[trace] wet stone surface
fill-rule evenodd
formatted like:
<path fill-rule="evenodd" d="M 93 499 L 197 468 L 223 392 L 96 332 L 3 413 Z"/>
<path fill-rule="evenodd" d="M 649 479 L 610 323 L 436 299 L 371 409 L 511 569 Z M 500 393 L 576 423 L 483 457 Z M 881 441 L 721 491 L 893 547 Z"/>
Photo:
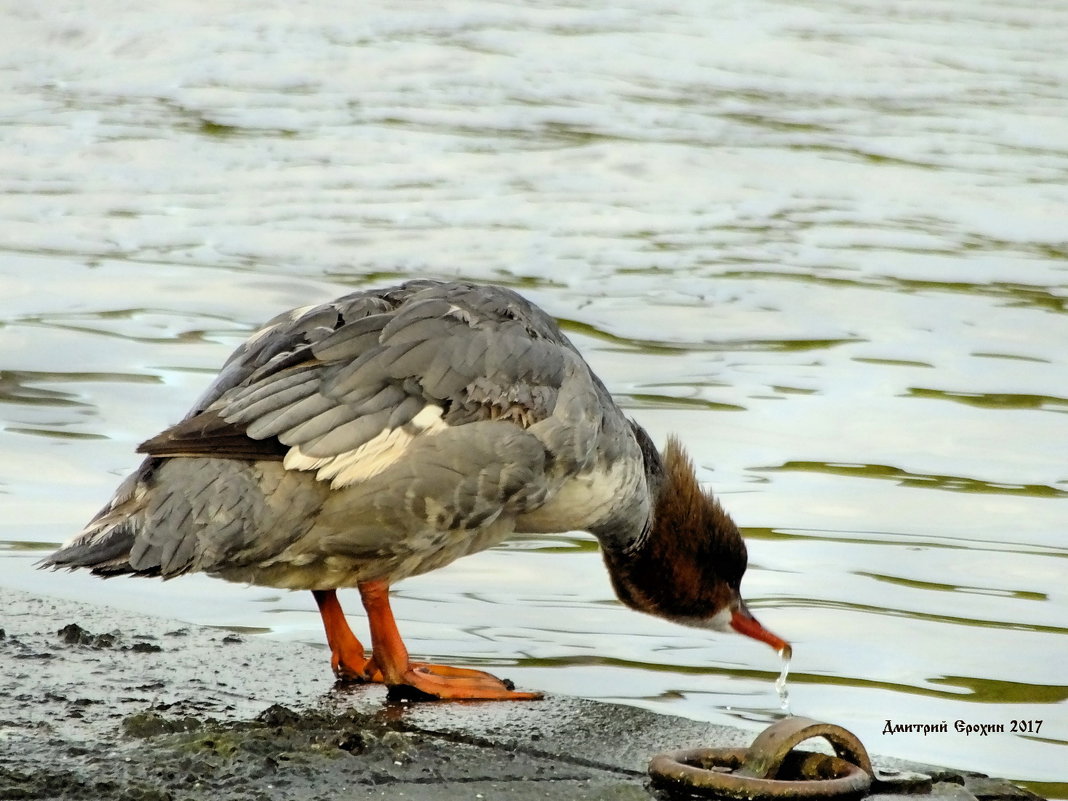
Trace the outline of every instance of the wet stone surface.
<path fill-rule="evenodd" d="M 388 701 L 380 687 L 334 688 L 325 650 L 239 636 L 226 631 L 193 628 L 109 610 L 0 590 L 0 600 L 6 612 L 0 655 L 0 799 L 315 799 L 426 796 L 432 786 L 434 798 L 545 797 L 545 786 L 570 798 L 647 798 L 639 757 L 633 770 L 608 760 L 561 757 L 535 746 L 545 736 L 520 721 L 513 732 L 498 705 L 448 705 L 453 720 L 470 720 L 470 728 L 432 730 L 409 716 L 418 708 Z M 572 701 L 539 703 L 545 725 L 556 726 L 576 713 Z M 427 710 L 422 719 L 432 724 L 436 718 Z"/>
<path fill-rule="evenodd" d="M 649 799 L 645 763 L 655 751 L 700 745 L 742 746 L 751 738 L 748 733 L 629 708 L 565 698 L 518 704 L 407 704 L 388 701 L 381 687 L 336 688 L 328 675 L 325 650 L 205 628 L 177 627 L 170 622 L 0 589 L 0 603 L 7 613 L 0 643 L 0 799 L 116 799 L 128 801 L 397 798 L 450 799 Z M 952 774 L 946 784 L 959 798 L 1024 798 L 1026 794 L 1000 781 Z"/>

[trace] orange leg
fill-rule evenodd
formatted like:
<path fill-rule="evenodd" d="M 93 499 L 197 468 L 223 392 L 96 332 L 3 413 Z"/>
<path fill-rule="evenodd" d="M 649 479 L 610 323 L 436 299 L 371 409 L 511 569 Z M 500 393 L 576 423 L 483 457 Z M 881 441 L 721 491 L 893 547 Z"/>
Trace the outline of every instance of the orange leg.
<path fill-rule="evenodd" d="M 335 590 L 313 590 L 313 595 L 318 605 L 325 629 L 328 644 L 332 653 L 331 663 L 334 672 L 339 680 L 364 682 L 373 680 L 368 671 L 369 660 L 366 656 L 362 645 L 348 626 L 344 613 L 337 598 Z"/>
<path fill-rule="evenodd" d="M 391 688 L 397 688 L 402 694 L 407 690 L 410 696 L 444 699 L 492 700 L 530 700 L 540 698 L 540 693 L 516 691 L 503 681 L 487 673 L 474 670 L 411 662 L 406 648 L 400 636 L 389 602 L 389 586 L 380 580 L 360 583 L 359 588 L 370 626 L 373 652 L 371 664 L 364 669 L 369 673 L 380 671 L 382 680 Z"/>

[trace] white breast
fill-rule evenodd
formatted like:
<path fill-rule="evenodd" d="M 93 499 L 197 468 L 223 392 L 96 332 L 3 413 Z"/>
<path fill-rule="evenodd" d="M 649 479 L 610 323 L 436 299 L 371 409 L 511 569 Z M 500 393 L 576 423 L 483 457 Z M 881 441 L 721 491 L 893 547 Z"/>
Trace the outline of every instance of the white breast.
<path fill-rule="evenodd" d="M 567 480 L 553 496 L 543 505 L 518 517 L 515 523 L 515 532 L 520 533 L 548 533 L 581 530 L 587 530 L 609 517 L 639 490 L 643 490 L 644 475 L 623 461 L 607 468 L 579 474 Z"/>

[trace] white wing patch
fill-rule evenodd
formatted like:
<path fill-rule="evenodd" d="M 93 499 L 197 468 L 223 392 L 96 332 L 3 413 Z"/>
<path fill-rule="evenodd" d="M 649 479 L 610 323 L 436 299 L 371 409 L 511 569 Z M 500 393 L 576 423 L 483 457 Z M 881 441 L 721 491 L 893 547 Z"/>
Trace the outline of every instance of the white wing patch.
<path fill-rule="evenodd" d="M 339 489 L 369 478 L 381 472 L 399 460 L 416 436 L 435 435 L 449 426 L 441 419 L 444 409 L 435 405 L 427 405 L 407 423 L 392 429 L 385 429 L 375 437 L 354 450 L 327 457 L 314 457 L 305 455 L 298 446 L 291 447 L 284 458 L 283 465 L 286 469 L 316 471 L 316 478 L 321 481 L 331 481 L 331 489 Z"/>

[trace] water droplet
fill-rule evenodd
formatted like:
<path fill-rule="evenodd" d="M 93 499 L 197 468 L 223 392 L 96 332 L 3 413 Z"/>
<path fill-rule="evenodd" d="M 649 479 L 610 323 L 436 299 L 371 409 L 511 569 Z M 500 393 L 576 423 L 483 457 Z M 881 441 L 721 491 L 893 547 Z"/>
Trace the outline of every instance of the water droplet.
<path fill-rule="evenodd" d="M 789 672 L 790 664 L 792 657 L 792 648 L 787 643 L 779 652 L 782 662 L 782 668 L 780 674 L 775 683 L 775 687 L 779 697 L 780 703 L 780 709 L 789 714 L 789 691 L 787 685 L 787 679 Z"/>

